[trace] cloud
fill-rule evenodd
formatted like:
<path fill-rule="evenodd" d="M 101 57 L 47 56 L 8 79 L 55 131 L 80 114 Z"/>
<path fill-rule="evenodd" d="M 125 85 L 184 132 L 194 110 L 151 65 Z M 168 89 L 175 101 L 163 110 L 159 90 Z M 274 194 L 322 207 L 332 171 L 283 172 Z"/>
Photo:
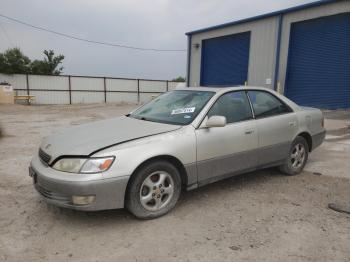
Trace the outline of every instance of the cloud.
<path fill-rule="evenodd" d="M 205 27 L 236 20 L 309 2 L 308 0 L 288 0 L 284 1 L 264 0 L 156 0 L 149 1 L 141 0 L 101 0 L 97 1 L 89 0 L 78 0 L 72 1 L 66 0 L 56 1 L 34 0 L 29 1 L 13 0 L 2 0 L 0 4 L 1 13 L 29 23 L 76 36 L 95 40 L 150 48 L 171 49 L 186 49 L 187 42 L 185 32 Z M 77 41 L 38 31 L 0 18 L 0 23 L 5 29 L 11 41 L 9 41 L 0 27 L 0 52 L 12 46 L 11 42 L 23 50 L 31 58 L 41 58 L 43 49 L 52 49 L 65 55 L 64 66 L 64 73 L 71 74 L 163 79 L 169 79 L 186 73 L 186 53 L 166 53 L 144 52 L 90 44 Z"/>

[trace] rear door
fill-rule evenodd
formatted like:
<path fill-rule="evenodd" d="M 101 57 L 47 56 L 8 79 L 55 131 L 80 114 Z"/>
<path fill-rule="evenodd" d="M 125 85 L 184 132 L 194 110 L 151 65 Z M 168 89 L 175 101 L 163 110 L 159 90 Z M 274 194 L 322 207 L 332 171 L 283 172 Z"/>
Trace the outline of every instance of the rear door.
<path fill-rule="evenodd" d="M 272 94 L 270 92 L 258 90 L 247 91 L 253 108 L 259 136 L 258 141 L 258 166 L 267 166 L 281 161 L 287 157 L 292 142 L 298 129 L 298 124 L 296 115 L 289 106 Z"/>
<path fill-rule="evenodd" d="M 223 127 L 206 128 L 202 126 L 196 130 L 197 144 L 197 156 L 198 182 L 203 184 L 220 179 L 225 175 L 229 176 L 244 170 L 255 168 L 257 164 L 257 158 L 256 151 L 258 144 L 258 135 L 255 121 L 253 117 L 248 98 L 245 91 L 237 91 L 224 94 L 217 100 L 208 112 L 207 117 L 215 115 L 225 116 L 227 120 L 227 125 Z"/>

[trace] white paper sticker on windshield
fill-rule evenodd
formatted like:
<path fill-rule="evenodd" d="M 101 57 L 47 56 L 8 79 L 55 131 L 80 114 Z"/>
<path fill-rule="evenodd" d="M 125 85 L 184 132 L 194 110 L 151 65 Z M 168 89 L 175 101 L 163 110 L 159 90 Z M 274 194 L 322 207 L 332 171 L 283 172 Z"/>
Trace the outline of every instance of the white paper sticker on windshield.
<path fill-rule="evenodd" d="M 173 115 L 176 114 L 193 113 L 195 111 L 195 107 L 191 107 L 189 108 L 181 108 L 172 110 L 171 114 Z"/>

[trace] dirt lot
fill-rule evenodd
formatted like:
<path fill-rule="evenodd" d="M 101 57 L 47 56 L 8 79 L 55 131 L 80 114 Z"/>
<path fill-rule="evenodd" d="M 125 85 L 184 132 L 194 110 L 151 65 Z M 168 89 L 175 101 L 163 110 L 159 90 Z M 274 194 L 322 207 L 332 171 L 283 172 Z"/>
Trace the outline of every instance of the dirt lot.
<path fill-rule="evenodd" d="M 0 140 L 0 261 L 270 261 L 350 261 L 350 215 L 336 212 L 327 208 L 329 202 L 338 202 L 350 205 L 350 112 L 326 112 L 328 134 L 326 142 L 311 155 L 309 164 L 301 175 L 293 177 L 287 177 L 273 169 L 256 172 L 225 180 L 184 194 L 175 209 L 169 214 L 159 219 L 148 221 L 138 221 L 125 210 L 118 210 L 88 213 L 65 210 L 46 205 L 34 190 L 27 169 L 31 156 L 37 152 L 40 138 L 58 129 L 100 119 L 113 117 L 127 112 L 135 106 L 98 105 L 80 106 L 0 106 L 0 121 L 6 136 Z"/>

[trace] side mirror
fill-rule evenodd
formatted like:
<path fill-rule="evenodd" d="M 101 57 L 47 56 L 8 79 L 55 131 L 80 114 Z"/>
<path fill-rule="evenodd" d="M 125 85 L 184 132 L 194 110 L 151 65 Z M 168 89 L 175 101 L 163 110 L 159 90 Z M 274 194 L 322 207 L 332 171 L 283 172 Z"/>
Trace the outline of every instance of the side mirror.
<path fill-rule="evenodd" d="M 205 126 L 209 128 L 212 127 L 222 127 L 226 126 L 227 121 L 226 118 L 227 117 L 215 115 L 213 116 L 211 116 L 207 121 Z"/>

